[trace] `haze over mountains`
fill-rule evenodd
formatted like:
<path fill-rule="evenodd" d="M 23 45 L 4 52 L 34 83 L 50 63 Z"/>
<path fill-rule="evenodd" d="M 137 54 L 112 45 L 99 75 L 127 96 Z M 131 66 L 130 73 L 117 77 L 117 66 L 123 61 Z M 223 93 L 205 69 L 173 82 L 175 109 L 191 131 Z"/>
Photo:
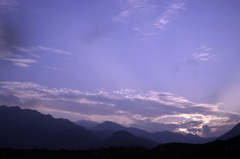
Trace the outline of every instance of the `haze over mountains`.
<path fill-rule="evenodd" d="M 112 146 L 118 146 L 131 147 L 140 146 L 148 148 L 152 148 L 160 144 L 173 142 L 192 143 L 206 143 L 214 140 L 214 138 L 204 138 L 190 134 L 186 135 L 170 132 L 162 132 L 150 133 L 146 131 L 135 128 L 128 128 L 113 122 L 106 121 L 106 122 L 96 125 L 97 123 L 92 124 L 93 128 L 87 129 L 65 119 L 56 119 L 49 115 L 44 115 L 34 110 L 22 109 L 19 107 L 14 107 L 0 106 L 0 128 L 1 132 L 0 137 L 0 147 L 25 148 L 39 148 L 62 149 L 81 149 L 96 148 Z M 239 124 L 238 124 L 229 132 L 218 138 L 221 139 L 228 139 L 240 135 Z"/>

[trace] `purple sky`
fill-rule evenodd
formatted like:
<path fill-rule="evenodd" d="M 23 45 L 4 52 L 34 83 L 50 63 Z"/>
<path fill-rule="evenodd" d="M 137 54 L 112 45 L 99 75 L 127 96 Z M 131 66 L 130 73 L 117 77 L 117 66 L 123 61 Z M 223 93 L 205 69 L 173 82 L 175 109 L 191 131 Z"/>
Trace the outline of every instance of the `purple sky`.
<path fill-rule="evenodd" d="M 188 132 L 207 137 L 219 135 L 226 131 L 240 120 L 240 20 L 240 0 L 234 0 L 100 0 L 0 0 L 0 104 L 11 105 L 18 105 L 24 108 L 30 108 L 51 114 L 56 117 L 63 117 L 74 121 L 82 119 L 97 121 L 110 120 L 124 125 L 137 127 L 152 131 L 170 130 L 177 132 Z"/>

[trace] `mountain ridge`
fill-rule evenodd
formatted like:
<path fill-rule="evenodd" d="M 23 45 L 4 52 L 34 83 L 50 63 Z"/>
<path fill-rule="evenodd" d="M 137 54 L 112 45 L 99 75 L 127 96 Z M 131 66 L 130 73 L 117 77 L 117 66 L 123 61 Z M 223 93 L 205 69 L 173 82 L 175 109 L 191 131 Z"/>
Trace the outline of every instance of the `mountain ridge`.
<path fill-rule="evenodd" d="M 0 106 L 0 128 L 1 132 L 0 137 L 0 142 L 2 147 L 23 148 L 58 148 L 57 142 L 60 142 L 64 140 L 64 138 L 68 136 L 67 134 L 64 135 L 60 132 L 67 132 L 73 129 L 78 129 L 79 133 L 78 138 L 82 138 L 80 134 L 85 134 L 85 137 L 88 136 L 86 144 L 91 143 L 91 138 L 99 138 L 88 130 L 74 123 L 73 123 L 66 119 L 56 119 L 49 115 L 44 115 L 37 111 L 28 109 L 21 109 L 20 107 L 12 106 L 14 107 L 9 107 L 2 105 L 4 106 Z M 65 149 L 80 148 L 85 148 L 83 144 L 79 143 L 76 147 L 72 147 L 71 144 L 66 144 Z M 68 138 L 72 143 L 76 143 L 75 138 Z M 88 144 L 89 147 L 94 145 Z M 59 132 L 61 135 L 58 136 Z M 98 141 L 94 141 L 97 143 Z"/>
<path fill-rule="evenodd" d="M 214 140 L 216 138 L 203 138 L 196 135 L 189 134 L 185 135 L 179 134 L 181 133 L 176 133 L 168 131 L 158 132 L 152 133 L 136 128 L 129 127 L 125 127 L 119 124 L 113 122 L 108 121 L 101 123 L 90 130 L 96 131 L 98 134 L 101 133 L 103 138 L 106 138 L 114 133 L 118 131 L 124 130 L 129 132 L 135 135 L 136 136 L 143 138 L 146 138 L 159 143 L 160 144 L 168 143 L 173 142 L 194 143 L 204 143 L 209 142 Z"/>
<path fill-rule="evenodd" d="M 4 106 L 0 106 L 0 128 L 1 132 L 0 137 L 0 147 L 8 146 L 15 148 L 39 148 L 62 149 L 79 149 L 77 148 L 85 149 L 98 147 L 102 147 L 104 145 L 110 145 L 103 142 L 107 140 L 113 135 L 116 136 L 116 133 L 123 132 L 119 133 L 126 137 L 126 141 L 129 136 L 133 135 L 131 138 L 137 139 L 142 142 L 147 140 L 153 143 L 163 144 L 168 143 L 174 142 L 191 143 L 206 143 L 214 140 L 214 138 L 203 138 L 191 134 L 185 135 L 168 131 L 162 132 L 150 133 L 146 131 L 136 128 L 129 128 L 113 122 L 108 121 L 101 123 L 90 129 L 87 129 L 72 122 L 66 119 L 56 119 L 49 115 L 45 115 L 35 110 L 27 109 L 23 109 L 19 107 L 15 106 L 10 107 Z M 239 124 L 235 126 L 239 128 Z M 136 140 L 132 140 L 137 143 Z M 145 144 L 139 144 L 140 146 Z"/>
<path fill-rule="evenodd" d="M 229 131 L 222 135 L 217 138 L 217 139 L 222 140 L 228 140 L 229 139 L 237 136 L 240 135 L 240 123 L 237 124 Z"/>

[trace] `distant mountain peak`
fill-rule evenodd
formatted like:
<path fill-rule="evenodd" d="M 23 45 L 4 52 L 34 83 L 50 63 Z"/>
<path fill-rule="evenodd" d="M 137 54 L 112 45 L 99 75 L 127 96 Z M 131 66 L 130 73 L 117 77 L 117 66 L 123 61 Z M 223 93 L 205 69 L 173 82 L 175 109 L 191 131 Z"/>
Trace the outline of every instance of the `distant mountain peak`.
<path fill-rule="evenodd" d="M 79 120 L 75 122 L 75 123 L 88 129 L 92 128 L 98 125 L 100 123 L 92 121 L 88 120 L 81 119 L 83 120 Z"/>
<path fill-rule="evenodd" d="M 117 123 L 115 123 L 110 121 L 106 121 L 102 123 L 94 127 L 93 126 L 93 130 L 114 130 L 112 131 L 126 130 L 126 127 L 123 126 Z"/>
<path fill-rule="evenodd" d="M 101 124 L 106 125 L 112 125 L 123 126 L 119 124 L 111 121 L 105 121 Z"/>

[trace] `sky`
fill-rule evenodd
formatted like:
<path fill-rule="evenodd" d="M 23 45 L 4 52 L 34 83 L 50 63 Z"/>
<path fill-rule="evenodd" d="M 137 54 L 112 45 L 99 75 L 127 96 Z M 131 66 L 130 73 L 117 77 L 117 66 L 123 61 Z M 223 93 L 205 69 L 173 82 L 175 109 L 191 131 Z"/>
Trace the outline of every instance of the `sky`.
<path fill-rule="evenodd" d="M 205 137 L 218 136 L 229 130 L 233 126 L 240 121 L 240 24 L 240 0 L 234 0 L 96 0 L 0 0 L 0 105 L 17 106 L 38 110 L 43 113 L 75 121 L 83 119 L 100 122 L 108 120 L 127 126 L 138 127 L 152 132 L 165 130 L 177 132 L 196 134 Z"/>

